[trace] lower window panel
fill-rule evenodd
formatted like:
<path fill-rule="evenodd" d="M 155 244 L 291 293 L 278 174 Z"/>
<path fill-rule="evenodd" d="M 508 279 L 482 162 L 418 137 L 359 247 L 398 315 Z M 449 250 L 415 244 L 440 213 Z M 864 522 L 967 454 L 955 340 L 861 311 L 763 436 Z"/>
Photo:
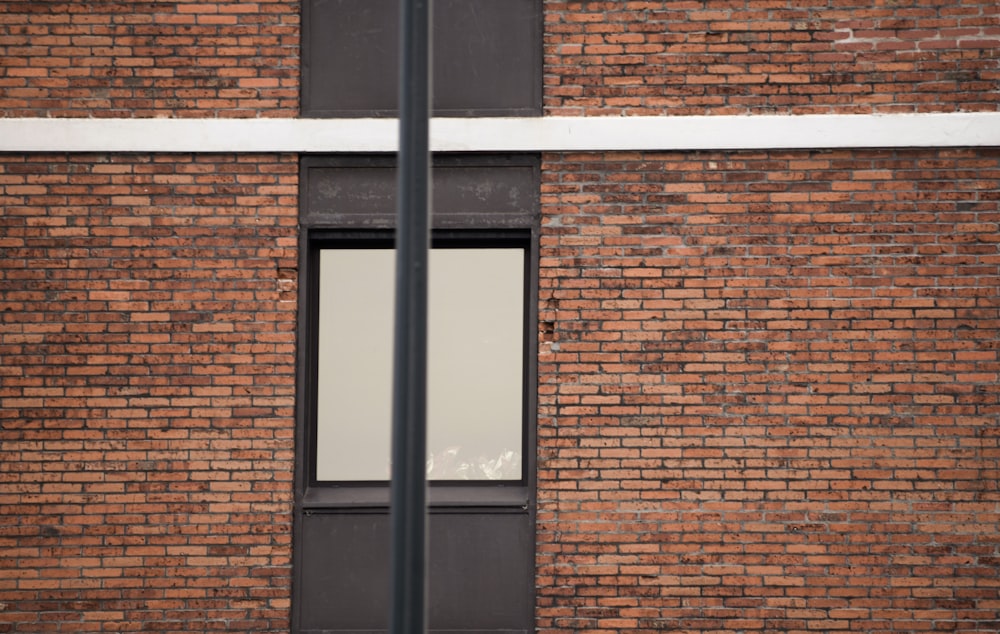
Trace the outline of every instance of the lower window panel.
<path fill-rule="evenodd" d="M 526 632 L 533 631 L 533 528 L 528 511 L 499 513 L 461 512 L 431 513 L 429 517 L 428 604 L 429 631 Z M 389 619 L 390 543 L 390 522 L 388 513 L 311 513 L 302 516 L 302 551 L 309 554 L 300 561 L 298 601 L 300 632 L 311 634 L 342 632 L 387 632 Z"/>

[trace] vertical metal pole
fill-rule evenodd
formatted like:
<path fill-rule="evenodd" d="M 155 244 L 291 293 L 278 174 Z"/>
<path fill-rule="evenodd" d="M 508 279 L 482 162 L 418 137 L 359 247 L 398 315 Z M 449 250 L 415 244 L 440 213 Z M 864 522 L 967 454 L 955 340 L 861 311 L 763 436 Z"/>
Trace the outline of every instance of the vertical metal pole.
<path fill-rule="evenodd" d="M 396 236 L 396 288 L 394 337 L 391 502 L 391 600 L 390 633 L 395 634 L 423 634 L 426 629 L 426 561 L 427 557 L 426 458 L 427 283 L 429 247 L 429 207 L 430 177 L 428 136 L 430 100 L 430 22 L 431 0 L 400 0 L 400 139 L 398 159 L 398 210 Z"/>

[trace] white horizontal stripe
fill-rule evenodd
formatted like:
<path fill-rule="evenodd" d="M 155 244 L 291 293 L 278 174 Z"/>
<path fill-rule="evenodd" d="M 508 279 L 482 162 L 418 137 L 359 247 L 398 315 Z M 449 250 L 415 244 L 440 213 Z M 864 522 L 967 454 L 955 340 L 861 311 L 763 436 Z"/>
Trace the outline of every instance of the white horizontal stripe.
<path fill-rule="evenodd" d="M 1000 146 L 1000 112 L 981 113 L 766 116 L 473 118 L 435 118 L 431 124 L 431 147 L 436 152 L 513 152 L 639 150 L 690 150 L 828 148 Z M 0 118 L 0 152 L 258 152 L 337 153 L 395 152 L 397 144 L 397 119 L 152 119 Z"/>

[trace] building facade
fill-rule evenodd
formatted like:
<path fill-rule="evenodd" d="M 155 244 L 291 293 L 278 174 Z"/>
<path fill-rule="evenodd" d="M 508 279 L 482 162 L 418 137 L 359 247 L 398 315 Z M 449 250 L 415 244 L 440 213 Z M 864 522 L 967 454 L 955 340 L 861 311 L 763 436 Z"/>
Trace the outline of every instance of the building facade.
<path fill-rule="evenodd" d="M 458 259 L 439 268 L 474 272 L 445 304 L 487 308 L 460 314 L 464 360 L 443 392 L 475 395 L 456 418 L 467 426 L 512 406 L 488 441 L 491 461 L 458 463 L 431 486 L 431 627 L 438 630 L 572 632 L 979 632 L 1000 631 L 1000 10 L 993 0 L 589 2 L 538 0 L 436 0 L 435 246 Z M 350 394 L 322 400 L 362 372 L 368 357 L 322 352 L 331 334 L 361 330 L 332 320 L 375 305 L 334 279 L 378 289 L 370 256 L 390 250 L 393 221 L 393 3 L 382 0 L 69 2 L 0 2 L 0 632 L 319 632 L 384 628 L 386 490 L 377 473 L 338 471 L 367 440 L 346 433 L 383 398 L 365 396 L 360 414 L 339 409 Z"/>

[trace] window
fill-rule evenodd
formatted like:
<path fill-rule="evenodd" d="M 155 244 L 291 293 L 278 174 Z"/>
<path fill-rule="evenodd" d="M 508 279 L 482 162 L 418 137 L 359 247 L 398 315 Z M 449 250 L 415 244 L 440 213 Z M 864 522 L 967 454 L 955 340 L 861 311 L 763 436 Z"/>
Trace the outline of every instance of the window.
<path fill-rule="evenodd" d="M 429 263 L 428 354 L 428 479 L 433 480 L 522 480 L 524 398 L 525 248 L 515 243 L 485 247 L 453 240 L 431 250 Z M 383 240 L 356 240 L 341 247 L 322 248 L 319 253 L 319 324 L 317 358 L 315 477 L 317 481 L 386 481 L 390 472 L 395 251 Z"/>
<path fill-rule="evenodd" d="M 536 327 L 539 181 L 537 157 L 476 155 L 435 156 L 433 169 L 432 240 L 429 268 L 428 399 L 429 501 L 428 617 L 430 631 L 529 632 L 533 629 L 534 587 Z M 292 631 L 301 634 L 386 630 L 389 610 L 389 477 L 394 252 L 392 231 L 396 213 L 394 160 L 387 156 L 303 157 L 301 174 L 299 358 Z"/>

